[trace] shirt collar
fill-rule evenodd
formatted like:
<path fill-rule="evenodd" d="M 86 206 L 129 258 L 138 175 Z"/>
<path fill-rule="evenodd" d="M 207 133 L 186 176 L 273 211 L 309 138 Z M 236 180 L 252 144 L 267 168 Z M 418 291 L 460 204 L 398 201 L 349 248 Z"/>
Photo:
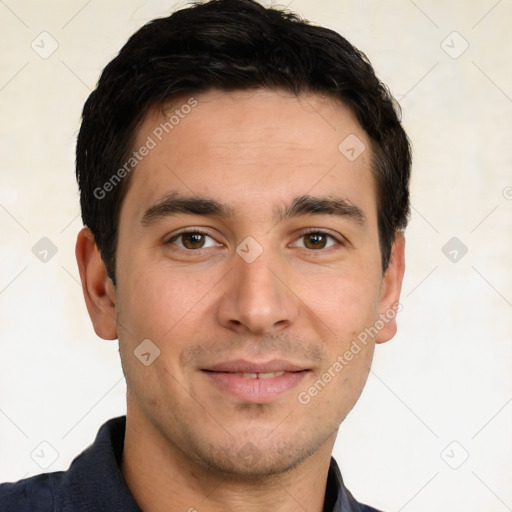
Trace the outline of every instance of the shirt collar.
<path fill-rule="evenodd" d="M 326 495 L 324 505 L 324 512 L 364 512 L 360 505 L 354 498 L 344 485 L 340 470 L 334 458 L 331 457 L 326 489 Z"/>

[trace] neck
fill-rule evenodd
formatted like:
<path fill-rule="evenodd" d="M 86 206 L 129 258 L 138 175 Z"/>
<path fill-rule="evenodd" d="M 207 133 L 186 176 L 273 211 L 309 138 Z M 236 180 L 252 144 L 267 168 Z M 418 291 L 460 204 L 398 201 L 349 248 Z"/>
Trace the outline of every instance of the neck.
<path fill-rule="evenodd" d="M 336 434 L 316 452 L 293 469 L 285 473 L 252 479 L 242 478 L 236 475 L 215 474 L 203 465 L 194 461 L 177 447 L 172 445 L 161 433 L 139 415 L 133 414 L 128 409 L 123 456 L 121 470 L 129 488 L 140 508 L 146 512 L 166 512 L 170 510 L 188 512 L 267 512 L 270 508 L 277 512 L 296 512 L 298 508 L 312 512 L 322 512 L 331 453 Z"/>

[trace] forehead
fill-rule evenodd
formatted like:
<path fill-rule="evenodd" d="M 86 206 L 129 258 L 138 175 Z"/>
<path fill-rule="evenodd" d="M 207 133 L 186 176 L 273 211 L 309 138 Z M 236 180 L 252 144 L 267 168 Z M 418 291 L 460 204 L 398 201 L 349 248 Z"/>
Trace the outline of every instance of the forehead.
<path fill-rule="evenodd" d="M 141 209 L 169 193 L 176 192 L 209 196 L 243 210 L 255 205 L 275 207 L 276 197 L 299 196 L 316 192 L 322 195 L 334 192 L 338 195 L 359 196 L 366 191 L 365 201 L 370 209 L 375 201 L 374 186 L 371 170 L 371 151 L 369 139 L 348 107 L 334 99 L 312 94 L 296 97 L 288 92 L 261 90 L 228 92 L 216 91 L 178 98 L 160 108 L 151 109 L 138 130 L 134 146 L 134 152 L 146 146 L 151 148 L 139 162 L 131 178 L 130 186 L 124 202 Z"/>

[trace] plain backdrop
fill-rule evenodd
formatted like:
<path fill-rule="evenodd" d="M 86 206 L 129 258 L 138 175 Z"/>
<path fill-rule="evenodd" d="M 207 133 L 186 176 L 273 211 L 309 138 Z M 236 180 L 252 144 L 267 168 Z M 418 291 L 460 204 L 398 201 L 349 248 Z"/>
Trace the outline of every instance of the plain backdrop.
<path fill-rule="evenodd" d="M 508 0 L 453 1 L 399 0 L 294 0 L 287 5 L 308 19 L 337 30 L 368 55 L 379 75 L 402 105 L 404 126 L 413 142 L 412 217 L 407 233 L 407 265 L 397 337 L 390 342 L 377 347 L 373 369 L 362 397 L 341 427 L 334 453 L 349 489 L 360 500 L 387 511 L 431 512 L 437 510 L 503 512 L 512 510 L 512 213 L 512 3 Z M 14 480 L 37 473 L 64 469 L 91 442 L 103 421 L 125 412 L 125 389 L 116 342 L 104 342 L 94 335 L 84 304 L 74 255 L 74 242 L 81 225 L 74 173 L 74 148 L 83 103 L 95 86 L 100 73 L 134 31 L 152 18 L 166 15 L 186 2 L 121 0 L 7 1 L 0 2 L 0 263 L 0 481 Z"/>

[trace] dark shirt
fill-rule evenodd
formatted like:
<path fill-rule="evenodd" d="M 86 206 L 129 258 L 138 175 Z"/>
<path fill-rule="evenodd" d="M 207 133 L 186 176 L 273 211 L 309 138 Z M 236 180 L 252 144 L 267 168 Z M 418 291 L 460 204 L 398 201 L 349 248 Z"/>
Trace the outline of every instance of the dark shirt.
<path fill-rule="evenodd" d="M 68 470 L 38 475 L 12 483 L 0 484 L 0 512 L 142 512 L 131 494 L 121 472 L 120 467 L 123 450 L 126 420 L 125 416 L 109 420 L 101 427 L 93 444 L 75 458 Z M 358 503 L 344 486 L 339 469 L 334 459 L 331 458 L 325 498 L 324 512 L 379 512 L 372 508 Z"/>

